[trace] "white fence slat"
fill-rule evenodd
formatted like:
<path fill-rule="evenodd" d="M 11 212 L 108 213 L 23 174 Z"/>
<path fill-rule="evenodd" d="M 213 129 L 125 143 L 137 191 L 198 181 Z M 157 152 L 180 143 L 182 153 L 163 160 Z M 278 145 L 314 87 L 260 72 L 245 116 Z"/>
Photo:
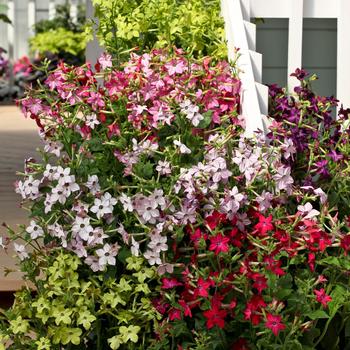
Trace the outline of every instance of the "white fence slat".
<path fill-rule="evenodd" d="M 291 77 L 290 74 L 298 68 L 302 68 L 302 48 L 303 26 L 303 0 L 293 0 L 290 4 L 289 32 L 288 39 L 288 87 L 289 91 L 293 91 L 294 87 L 298 85 L 298 81 L 295 77 Z"/>
<path fill-rule="evenodd" d="M 49 0 L 48 9 L 48 15 L 50 20 L 54 19 L 54 18 L 56 14 L 56 1 L 54 0 Z"/>
<path fill-rule="evenodd" d="M 70 18 L 71 18 L 73 23 L 77 23 L 78 19 L 78 0 L 71 0 L 70 3 Z"/>
<path fill-rule="evenodd" d="M 339 5 L 338 29 L 337 50 L 337 98 L 343 103 L 346 108 L 350 107 L 350 94 L 349 90 L 350 72 L 350 42 L 349 38 L 350 32 L 350 24 L 349 20 L 350 12 L 350 0 L 340 0 Z"/>
<path fill-rule="evenodd" d="M 252 64 L 249 50 L 248 41 L 245 29 L 242 11 L 240 0 L 222 0 L 222 14 L 225 20 L 225 27 L 229 59 L 234 59 L 235 52 L 235 48 L 239 48 L 240 57 L 237 64 L 241 72 L 240 77 L 242 84 L 241 98 L 242 114 L 245 119 L 246 128 L 245 129 L 245 136 L 252 137 L 258 129 L 264 132 L 264 126 L 262 120 L 257 90 L 255 82 Z"/>
<path fill-rule="evenodd" d="M 12 24 L 8 26 L 7 32 L 8 48 L 8 55 L 11 61 L 12 60 L 14 59 L 14 53 L 15 33 L 15 27 L 16 23 L 15 16 L 15 5 L 14 0 L 8 0 L 7 7 L 8 5 L 7 15 L 10 20 L 11 20 Z"/>
<path fill-rule="evenodd" d="M 36 1 L 34 0 L 28 0 L 28 22 L 29 36 L 32 36 L 34 33 L 34 26 L 36 22 Z"/>

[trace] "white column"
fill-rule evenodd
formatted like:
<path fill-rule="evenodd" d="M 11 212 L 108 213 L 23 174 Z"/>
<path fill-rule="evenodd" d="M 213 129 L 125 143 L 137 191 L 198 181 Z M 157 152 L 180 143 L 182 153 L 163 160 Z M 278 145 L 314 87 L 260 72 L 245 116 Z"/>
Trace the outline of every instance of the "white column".
<path fill-rule="evenodd" d="M 28 22 L 29 36 L 32 36 L 34 33 L 34 27 L 36 20 L 36 1 L 34 0 L 29 0 L 28 3 Z"/>
<path fill-rule="evenodd" d="M 303 24 L 303 0 L 294 0 L 290 2 L 289 32 L 288 41 L 288 88 L 291 93 L 293 91 L 294 87 L 298 85 L 298 81 L 295 77 L 290 77 L 290 74 L 294 72 L 296 68 L 302 68 L 302 46 Z"/>
<path fill-rule="evenodd" d="M 14 48 L 15 40 L 15 4 L 14 0 L 8 0 L 7 4 L 8 8 L 7 15 L 10 20 L 12 24 L 9 24 L 8 27 L 7 34 L 8 46 L 9 68 L 10 68 L 9 81 L 9 86 L 11 90 L 14 83 L 13 71 L 12 69 L 15 52 Z"/>
<path fill-rule="evenodd" d="M 350 24 L 349 20 L 350 14 L 350 0 L 340 0 L 339 4 L 338 23 L 338 28 L 337 33 L 338 37 L 337 42 L 337 97 L 340 101 L 340 103 L 343 103 L 346 108 L 350 107 L 350 91 L 349 87 L 350 75 L 350 41 L 349 37 L 350 33 Z"/>
<path fill-rule="evenodd" d="M 78 19 L 78 0 L 71 0 L 70 3 L 70 17 L 72 20 L 72 22 L 76 24 Z"/>
<path fill-rule="evenodd" d="M 49 18 L 50 20 L 54 18 L 56 13 L 56 5 L 55 0 L 49 0 L 48 8 L 48 12 Z"/>
<path fill-rule="evenodd" d="M 94 34 L 94 39 L 87 44 L 86 53 L 86 61 L 90 62 L 93 66 L 97 61 L 97 60 L 100 56 L 104 50 L 99 44 L 99 43 L 95 35 Z M 86 0 L 86 17 L 87 19 L 92 18 L 94 18 L 94 22 L 98 22 L 98 21 L 94 16 L 94 9 L 91 0 Z"/>

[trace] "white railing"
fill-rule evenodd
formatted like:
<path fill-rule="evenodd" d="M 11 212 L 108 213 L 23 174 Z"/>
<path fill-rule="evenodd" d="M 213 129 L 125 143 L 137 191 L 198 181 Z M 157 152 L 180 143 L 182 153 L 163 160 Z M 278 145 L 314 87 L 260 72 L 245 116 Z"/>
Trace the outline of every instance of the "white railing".
<path fill-rule="evenodd" d="M 349 87 L 350 75 L 350 42 L 349 38 L 350 32 L 350 0 L 222 0 L 223 15 L 225 19 L 226 31 L 229 51 L 231 56 L 235 47 L 241 48 L 242 59 L 238 61 L 239 67 L 244 71 L 241 77 L 243 85 L 243 115 L 246 120 L 248 136 L 253 130 L 262 128 L 261 114 L 267 114 L 266 108 L 264 112 L 264 102 L 267 103 L 267 97 L 256 82 L 260 82 L 261 67 L 258 56 L 252 52 L 254 45 L 249 45 L 250 40 L 255 43 L 254 28 L 250 27 L 246 22 L 253 18 L 289 18 L 288 48 L 288 87 L 290 91 L 298 84 L 297 80 L 289 74 L 302 66 L 303 18 L 337 18 L 337 89 L 336 96 L 346 107 L 350 105 L 350 91 Z M 254 73 L 254 64 L 256 65 Z M 259 112 L 258 101 L 260 108 Z"/>
<path fill-rule="evenodd" d="M 40 3 L 36 0 L 0 0 L 0 3 L 8 5 L 7 15 L 13 24 L 9 25 L 2 23 L 0 25 L 0 46 L 7 50 L 11 60 L 16 59 L 28 53 L 28 39 L 34 34 L 33 27 L 36 22 L 41 18 L 50 19 L 54 18 L 56 5 L 66 3 L 66 0 L 48 0 Z M 79 3 L 85 2 L 85 0 L 69 0 L 70 6 L 70 15 L 74 23 L 77 21 Z"/>
<path fill-rule="evenodd" d="M 229 60 L 234 60 L 236 48 L 239 48 L 239 58 L 237 61 L 237 65 L 240 71 L 240 78 L 242 83 L 241 98 L 241 114 L 245 120 L 246 128 L 245 136 L 250 137 L 258 130 L 265 131 L 264 118 L 267 114 L 268 98 L 268 90 L 267 86 L 261 84 L 262 70 L 262 56 L 255 51 L 256 26 L 250 22 L 250 10 L 249 1 L 233 0 L 222 0 L 221 4 L 222 8 L 222 14 L 225 20 L 225 29 L 228 48 L 228 52 Z"/>

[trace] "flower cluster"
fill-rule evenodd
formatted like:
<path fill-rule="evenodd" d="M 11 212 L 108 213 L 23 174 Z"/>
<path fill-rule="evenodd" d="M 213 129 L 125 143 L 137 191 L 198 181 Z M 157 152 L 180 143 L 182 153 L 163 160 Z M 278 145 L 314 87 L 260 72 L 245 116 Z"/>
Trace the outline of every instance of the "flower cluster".
<path fill-rule="evenodd" d="M 43 162 L 32 160 L 26 162 L 24 178 L 16 183 L 16 190 L 31 213 L 31 223 L 17 234 L 10 230 L 12 238 L 24 238 L 25 244 L 14 244 L 27 278 L 37 286 L 38 295 L 17 296 L 26 301 L 14 307 L 1 328 L 2 339 L 22 346 L 57 349 L 70 343 L 81 348 L 112 349 L 216 349 L 268 349 L 272 343 L 278 348 L 315 347 L 324 340 L 327 328 L 341 313 L 344 320 L 349 316 L 344 302 L 350 293 L 346 286 L 348 282 L 349 223 L 338 218 L 326 192 L 314 182 L 305 186 L 295 174 L 294 162 L 300 150 L 286 128 L 281 139 L 258 135 L 250 141 L 243 136 L 244 124 L 238 116 L 240 84 L 227 62 L 213 63 L 210 59 L 190 60 L 178 49 L 172 54 L 160 50 L 139 56 L 132 53 L 129 61 L 120 69 L 113 68 L 110 54 L 101 55 L 94 73 L 90 66 L 70 67 L 62 64 L 48 78 L 40 90 L 30 92 L 20 103 L 23 113 L 37 122 L 44 143 Z M 73 290 L 83 310 L 80 314 L 71 299 L 63 297 Z M 321 335 L 317 333 L 323 318 L 328 320 Z"/>

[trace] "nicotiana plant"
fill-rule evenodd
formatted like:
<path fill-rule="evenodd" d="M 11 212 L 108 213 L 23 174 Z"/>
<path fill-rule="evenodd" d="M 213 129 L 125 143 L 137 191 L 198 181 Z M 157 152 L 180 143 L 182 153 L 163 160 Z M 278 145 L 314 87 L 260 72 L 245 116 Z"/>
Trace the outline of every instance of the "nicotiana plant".
<path fill-rule="evenodd" d="M 119 70 L 113 67 L 109 54 L 101 55 L 94 73 L 89 66 L 69 67 L 62 63 L 39 90 L 31 90 L 19 103 L 25 115 L 35 120 L 44 143 L 41 161 L 30 159 L 25 161 L 25 172 L 15 186 L 30 214 L 30 223 L 16 232 L 9 228 L 9 237 L 3 238 L 4 248 L 13 243 L 26 279 L 34 285 L 35 293 L 28 287 L 17 293 L 14 306 L 3 313 L 1 320 L 1 340 L 11 349 L 229 349 L 313 349 L 320 347 L 345 348 L 348 340 L 346 330 L 349 326 L 349 222 L 338 218 L 336 209 L 331 206 L 324 190 L 315 183 L 306 187 L 293 178 L 294 168 L 288 161 L 297 157 L 295 141 L 288 134 L 278 142 L 259 135 L 250 140 L 243 138 L 244 122 L 239 116 L 240 82 L 227 62 L 214 62 L 208 57 L 198 60 L 189 59 L 180 51 L 155 50 L 148 54 L 134 55 Z"/>

